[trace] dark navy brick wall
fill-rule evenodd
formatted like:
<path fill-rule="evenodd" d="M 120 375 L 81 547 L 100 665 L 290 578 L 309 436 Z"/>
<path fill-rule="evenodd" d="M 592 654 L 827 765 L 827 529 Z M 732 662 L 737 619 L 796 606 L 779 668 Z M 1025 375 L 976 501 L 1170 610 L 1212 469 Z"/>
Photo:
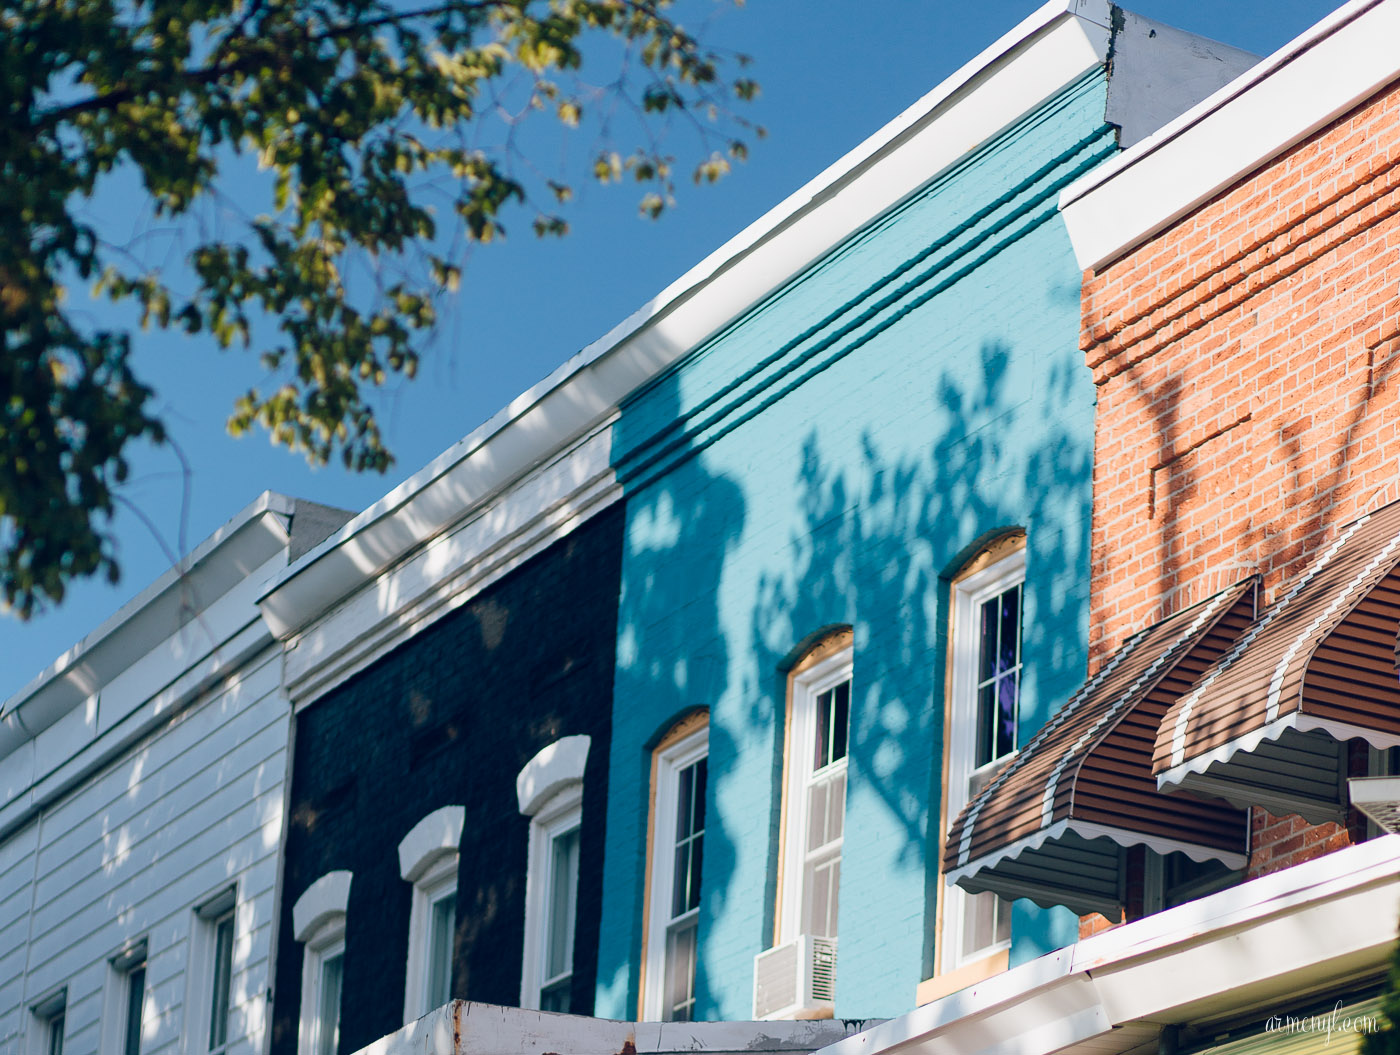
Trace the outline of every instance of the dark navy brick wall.
<path fill-rule="evenodd" d="M 584 786 L 573 1011 L 593 1011 L 600 916 L 603 844 L 622 525 L 621 503 L 591 520 L 301 713 L 296 720 L 289 823 L 273 1017 L 272 1055 L 295 1055 L 299 1013 L 303 948 L 292 935 L 291 906 L 314 879 L 335 868 L 353 871 L 347 923 L 340 1052 L 352 1052 L 402 1026 L 411 888 L 399 875 L 397 843 L 423 816 L 444 805 L 464 805 L 453 991 L 457 998 L 517 1005 L 521 978 L 528 821 L 518 813 L 515 775 L 542 747 L 563 736 L 585 733 L 592 737 Z"/>

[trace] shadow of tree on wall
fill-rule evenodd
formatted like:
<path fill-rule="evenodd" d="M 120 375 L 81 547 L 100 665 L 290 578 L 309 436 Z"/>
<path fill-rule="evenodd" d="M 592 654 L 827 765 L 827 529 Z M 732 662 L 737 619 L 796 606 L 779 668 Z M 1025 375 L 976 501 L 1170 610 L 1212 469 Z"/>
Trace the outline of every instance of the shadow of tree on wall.
<path fill-rule="evenodd" d="M 929 444 L 893 444 L 870 429 L 861 431 L 857 457 L 832 448 L 818 427 L 807 431 L 794 492 L 803 517 L 787 541 L 787 567 L 763 575 L 757 585 L 750 634 L 758 683 L 745 687 L 747 721 L 776 728 L 766 913 L 758 939 L 765 948 L 773 934 L 786 685 L 780 669 L 806 635 L 823 626 L 847 622 L 855 627 L 855 695 L 851 713 L 849 813 L 879 809 L 874 828 L 899 840 L 894 850 L 880 849 L 881 859 L 924 872 L 924 902 L 904 910 L 912 923 L 924 922 L 923 978 L 932 974 L 938 887 L 943 735 L 951 576 L 988 542 L 1013 528 L 1029 531 L 1023 639 L 1025 669 L 1018 739 L 1023 745 L 1084 679 L 1087 650 L 1087 594 L 1092 434 L 1086 423 L 1042 418 L 1046 408 L 1076 406 L 1085 414 L 1088 372 L 1060 359 L 1036 379 L 1033 398 L 1008 395 L 1013 358 L 1005 344 L 988 342 L 971 369 L 952 365 L 932 386 L 928 403 L 936 421 Z M 1018 938 L 1028 938 L 1031 956 L 1074 937 L 1067 920 L 1052 921 L 1028 901 L 1017 907 Z M 842 923 L 868 921 L 872 908 L 850 903 L 865 886 L 848 866 L 843 884 Z M 859 852 L 862 834 L 848 827 L 848 845 Z M 899 915 L 900 908 L 882 905 L 879 911 Z M 1026 435 L 1042 437 L 1028 448 Z"/>
<path fill-rule="evenodd" d="M 606 863 L 611 906 L 605 907 L 605 923 L 626 932 L 602 939 L 598 976 L 604 1004 L 615 1014 L 638 1017 L 646 906 L 647 836 L 653 747 L 672 725 L 697 709 L 709 710 L 729 692 L 731 650 L 720 628 L 718 589 L 730 551 L 744 529 L 746 506 L 741 486 L 730 478 L 708 472 L 702 457 L 686 457 L 687 445 L 677 451 L 684 463 L 652 481 L 623 480 L 628 500 L 614 695 L 614 799 L 609 818 L 620 829 L 609 836 L 609 853 L 626 852 L 626 857 Z M 728 905 L 736 848 L 723 811 L 715 809 L 716 787 L 738 749 L 724 723 L 709 722 L 709 807 L 706 814 L 700 920 L 700 962 L 696 980 L 696 1015 L 711 1018 L 719 997 L 708 981 L 704 936 Z M 681 421 L 679 377 L 673 371 L 646 390 L 646 423 Z M 625 447 L 636 419 L 624 411 L 615 433 L 614 448 Z"/>

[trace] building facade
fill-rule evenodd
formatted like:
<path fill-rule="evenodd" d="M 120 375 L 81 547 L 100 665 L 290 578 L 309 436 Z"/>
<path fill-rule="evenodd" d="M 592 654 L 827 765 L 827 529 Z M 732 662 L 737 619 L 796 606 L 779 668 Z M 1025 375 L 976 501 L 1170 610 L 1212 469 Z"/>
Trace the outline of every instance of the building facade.
<path fill-rule="evenodd" d="M 51 1055 L 67 1050 L 116 1055 L 165 1052 L 258 1055 L 265 1050 L 286 779 L 289 708 L 281 689 L 281 652 L 254 601 L 262 584 L 348 517 L 346 513 L 268 493 L 252 504 L 6 703 L 0 721 L 0 788 L 0 1050 Z"/>
<path fill-rule="evenodd" d="M 1396 635 L 1400 620 L 1400 508 L 1395 469 L 1397 416 L 1387 367 L 1396 345 L 1397 131 L 1399 3 L 1352 2 L 1145 141 L 1066 189 L 1060 203 L 1084 273 L 1082 346 L 1097 394 L 1090 677 L 958 817 L 943 852 L 950 879 L 969 889 L 1071 906 L 1087 915 L 1080 943 L 830 1048 L 832 1054 L 950 1050 L 1276 1052 L 1359 1051 L 1361 1033 L 1380 1027 L 1377 998 L 1395 947 L 1400 865 L 1394 750 L 1400 741 Z"/>
<path fill-rule="evenodd" d="M 1049 4 L 739 240 L 731 268 L 763 274 L 762 295 L 736 313 L 719 277 L 691 294 L 690 306 L 725 308 L 682 359 L 622 401 L 611 457 L 626 500 L 598 1010 L 609 1017 L 883 1016 L 1074 940 L 1076 923 L 1067 911 L 962 894 L 939 883 L 941 832 L 1002 759 L 1023 744 L 1081 679 L 1086 661 L 1094 386 L 1077 347 L 1080 273 L 1055 203 L 1064 187 L 1254 60 L 1105 6 Z"/>

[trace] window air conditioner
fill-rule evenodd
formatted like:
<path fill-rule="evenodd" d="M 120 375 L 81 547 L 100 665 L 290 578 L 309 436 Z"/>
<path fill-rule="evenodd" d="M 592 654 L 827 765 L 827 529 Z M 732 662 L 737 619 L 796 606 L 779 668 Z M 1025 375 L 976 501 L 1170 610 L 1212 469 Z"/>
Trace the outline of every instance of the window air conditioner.
<path fill-rule="evenodd" d="M 754 1019 L 811 1018 L 833 1008 L 836 972 L 837 939 L 803 935 L 792 941 L 758 954 L 754 959 Z"/>

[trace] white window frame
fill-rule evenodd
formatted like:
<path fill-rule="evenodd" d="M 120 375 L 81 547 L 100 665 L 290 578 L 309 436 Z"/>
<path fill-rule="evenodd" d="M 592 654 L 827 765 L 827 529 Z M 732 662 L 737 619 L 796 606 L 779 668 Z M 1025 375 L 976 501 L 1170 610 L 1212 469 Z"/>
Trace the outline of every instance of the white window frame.
<path fill-rule="evenodd" d="M 404 1024 L 412 1023 L 435 1008 L 430 991 L 431 959 L 437 951 L 433 944 L 435 907 L 457 893 L 460 840 L 466 812 L 464 806 L 444 806 L 424 817 L 402 840 L 398 849 L 401 877 L 413 885 L 407 953 L 404 1006 Z M 446 950 L 449 994 L 453 961 L 453 939 L 449 937 L 449 944 Z M 454 935 L 457 916 L 454 907 Z"/>
<path fill-rule="evenodd" d="M 146 1020 L 145 1006 L 149 988 L 146 984 L 149 948 L 147 939 L 143 938 L 126 946 L 123 950 L 109 958 L 99 1050 L 104 1055 L 132 1055 L 126 1045 L 132 986 L 136 972 L 140 971 L 142 975 L 140 1003 L 141 1019 L 138 1024 L 137 1055 L 141 1048 L 141 1032 Z"/>
<path fill-rule="evenodd" d="M 808 787 L 815 773 L 812 766 L 816 745 L 816 704 L 820 694 L 844 682 L 852 683 L 851 707 L 854 708 L 853 648 L 849 645 L 791 677 L 791 707 L 785 790 L 786 807 L 782 836 L 783 858 L 783 879 L 778 911 L 777 942 L 782 944 L 795 940 L 803 934 L 808 812 Z M 849 773 L 849 716 L 848 712 L 847 754 L 822 771 Z"/>
<path fill-rule="evenodd" d="M 644 965 L 642 1015 L 645 1020 L 660 1020 L 663 1016 L 665 1000 L 665 962 L 667 931 L 674 922 L 669 912 L 675 878 L 674 874 L 675 840 L 672 832 L 679 802 L 679 772 L 708 756 L 708 724 L 656 753 L 655 797 L 651 821 L 652 841 L 646 927 L 646 953 Z M 698 974 L 699 944 L 697 927 L 696 957 Z"/>
<path fill-rule="evenodd" d="M 67 990 L 65 986 L 31 1005 L 31 1019 L 30 1040 L 27 1046 L 28 1055 L 62 1055 L 66 1039 Z M 56 1038 L 58 1043 L 57 1049 L 53 1046 Z"/>
<path fill-rule="evenodd" d="M 551 897 L 554 880 L 554 846 L 557 839 L 582 828 L 582 784 L 574 784 L 554 794 L 530 823 L 526 893 L 525 936 L 522 973 L 521 1008 L 540 1009 L 544 989 L 562 981 L 566 975 L 545 979 L 544 972 L 548 959 L 548 944 L 553 923 Z M 575 927 L 577 923 L 577 885 L 573 892 L 573 911 Z M 573 966 L 571 961 L 567 977 L 572 977 Z"/>
<path fill-rule="evenodd" d="M 1024 547 L 953 584 L 952 670 L 950 719 L 947 731 L 949 745 L 944 816 L 950 824 L 971 799 L 970 786 L 975 778 L 985 776 L 1015 755 L 1017 749 L 979 769 L 972 764 L 977 748 L 977 688 L 980 640 L 977 613 L 982 603 L 1017 585 L 1022 585 L 1020 633 L 1024 641 L 1024 591 L 1026 556 Z M 962 948 L 966 912 L 973 896 L 955 885 L 943 884 L 944 904 L 941 927 L 941 973 L 946 973 L 990 957 L 1010 948 L 1010 938 L 978 949 Z"/>
<path fill-rule="evenodd" d="M 187 975 L 183 1052 L 223 1055 L 236 1036 L 231 1024 L 233 1005 L 232 976 L 234 972 L 237 931 L 237 886 L 229 886 L 195 908 L 192 914 Z M 211 1047 L 209 1043 L 213 1016 L 217 1002 L 214 988 L 218 980 L 218 931 L 226 920 L 231 928 L 227 973 L 223 980 L 225 987 L 225 1038 L 222 1044 Z"/>
<path fill-rule="evenodd" d="M 332 1052 L 338 1048 L 338 1033 L 343 1002 L 344 982 L 346 915 L 342 913 L 331 913 L 324 918 L 304 940 L 301 998 L 298 1045 L 299 1055 L 315 1055 L 327 1024 L 320 1016 L 324 964 L 337 957 L 341 958 L 341 1000 L 337 1004 L 334 1028 L 337 1039 L 332 1045 Z"/>

